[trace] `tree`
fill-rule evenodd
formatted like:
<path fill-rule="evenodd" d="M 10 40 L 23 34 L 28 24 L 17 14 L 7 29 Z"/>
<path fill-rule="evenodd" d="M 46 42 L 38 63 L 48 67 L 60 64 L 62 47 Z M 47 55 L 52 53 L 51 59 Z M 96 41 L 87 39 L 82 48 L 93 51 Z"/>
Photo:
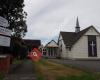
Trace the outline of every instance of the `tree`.
<path fill-rule="evenodd" d="M 11 37 L 11 41 L 10 52 L 11 50 L 10 54 L 14 57 L 18 58 L 19 57 L 22 59 L 26 57 L 28 53 L 28 49 L 25 43 L 21 38 L 15 37 Z M 19 43 L 19 41 L 20 41 L 20 42 Z M 8 52 L 8 51 L 7 50 L 7 52 Z"/>
<path fill-rule="evenodd" d="M 25 45 L 23 44 L 22 43 L 22 38 L 25 34 L 27 31 L 26 18 L 27 14 L 23 9 L 25 5 L 24 4 L 24 0 L 0 0 L 0 16 L 1 16 L 7 19 L 10 26 L 8 27 L 11 31 L 12 30 L 11 42 L 11 46 L 8 48 L 4 47 L 3 51 L 5 51 L 5 53 L 9 53 L 8 52 L 13 55 L 17 56 L 21 55 L 21 56 L 25 54 L 19 51 L 24 50 L 26 51 L 27 50 Z"/>
<path fill-rule="evenodd" d="M 10 26 L 8 28 L 12 30 L 13 36 L 17 37 L 21 37 L 24 36 L 27 31 L 26 19 L 27 13 L 23 10 L 24 4 L 24 0 L 0 0 L 0 16 L 1 16 L 7 19 L 9 23 Z"/>

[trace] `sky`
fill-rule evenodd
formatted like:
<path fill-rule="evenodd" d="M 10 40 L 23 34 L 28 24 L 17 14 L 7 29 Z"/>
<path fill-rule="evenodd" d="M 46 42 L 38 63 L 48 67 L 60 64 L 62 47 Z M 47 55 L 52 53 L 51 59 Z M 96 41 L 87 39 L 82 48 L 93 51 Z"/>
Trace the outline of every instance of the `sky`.
<path fill-rule="evenodd" d="M 27 17 L 27 21 L 28 31 L 26 34 L 25 39 L 40 39 L 42 43 L 43 44 L 45 45 L 47 43 L 51 40 L 53 39 L 57 41 L 58 35 L 59 37 L 59 32 L 62 31 L 73 32 L 75 31 L 76 21 L 77 16 L 78 16 L 79 22 L 81 29 L 81 30 L 92 25 L 100 32 L 100 0 L 25 0 L 25 4 L 24 11 L 26 11 L 28 15 Z"/>

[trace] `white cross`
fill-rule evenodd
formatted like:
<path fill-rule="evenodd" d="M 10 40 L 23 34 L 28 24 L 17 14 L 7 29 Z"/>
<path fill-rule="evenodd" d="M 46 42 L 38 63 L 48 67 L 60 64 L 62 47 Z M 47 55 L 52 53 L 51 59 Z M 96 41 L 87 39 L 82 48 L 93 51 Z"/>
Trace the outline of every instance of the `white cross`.
<path fill-rule="evenodd" d="M 38 56 L 36 52 L 32 52 L 32 53 L 34 56 Z"/>
<path fill-rule="evenodd" d="M 95 45 L 93 41 L 92 42 L 90 45 L 92 46 L 92 54 L 94 57 L 94 47 Z"/>

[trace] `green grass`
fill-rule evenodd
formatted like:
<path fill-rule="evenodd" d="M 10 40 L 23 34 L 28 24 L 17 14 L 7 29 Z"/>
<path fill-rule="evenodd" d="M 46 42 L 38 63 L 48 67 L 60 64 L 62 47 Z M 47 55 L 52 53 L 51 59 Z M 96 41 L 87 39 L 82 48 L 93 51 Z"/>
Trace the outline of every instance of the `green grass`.
<path fill-rule="evenodd" d="M 33 65 L 35 66 L 35 69 L 37 80 L 46 80 L 44 75 L 42 74 L 38 65 L 37 64 L 37 63 L 41 63 L 41 61 L 40 61 L 36 63 L 34 61 Z"/>
<path fill-rule="evenodd" d="M 100 80 L 100 73 L 91 73 L 91 72 L 79 69 L 72 66 L 62 65 L 64 64 L 59 64 L 52 62 L 51 62 L 46 59 L 42 59 L 44 60 L 40 60 L 39 62 L 34 63 L 36 69 L 37 79 L 38 80 Z"/>
<path fill-rule="evenodd" d="M 44 76 L 39 72 L 37 74 L 37 80 L 46 80 Z"/>
<path fill-rule="evenodd" d="M 14 59 L 13 64 L 20 64 L 22 61 L 18 59 Z"/>
<path fill-rule="evenodd" d="M 1 72 L 0 75 L 0 80 L 4 80 L 4 76 Z"/>

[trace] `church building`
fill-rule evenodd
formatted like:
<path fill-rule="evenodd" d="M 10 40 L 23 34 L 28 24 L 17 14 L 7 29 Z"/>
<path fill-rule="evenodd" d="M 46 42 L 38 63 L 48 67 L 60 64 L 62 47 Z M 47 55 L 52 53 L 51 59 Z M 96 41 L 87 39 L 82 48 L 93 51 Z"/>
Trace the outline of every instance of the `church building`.
<path fill-rule="evenodd" d="M 75 30 L 75 32 L 65 32 L 61 31 L 59 35 L 58 41 L 59 51 L 59 57 L 66 59 L 100 59 L 100 34 L 98 30 L 93 26 L 90 26 L 83 30 L 80 30 L 80 26 L 79 23 L 78 18 L 77 18 Z"/>
<path fill-rule="evenodd" d="M 46 44 L 42 51 L 43 57 L 53 58 L 57 58 L 58 56 L 59 51 L 58 53 L 59 50 L 59 47 L 55 41 L 53 40 L 52 40 Z"/>

